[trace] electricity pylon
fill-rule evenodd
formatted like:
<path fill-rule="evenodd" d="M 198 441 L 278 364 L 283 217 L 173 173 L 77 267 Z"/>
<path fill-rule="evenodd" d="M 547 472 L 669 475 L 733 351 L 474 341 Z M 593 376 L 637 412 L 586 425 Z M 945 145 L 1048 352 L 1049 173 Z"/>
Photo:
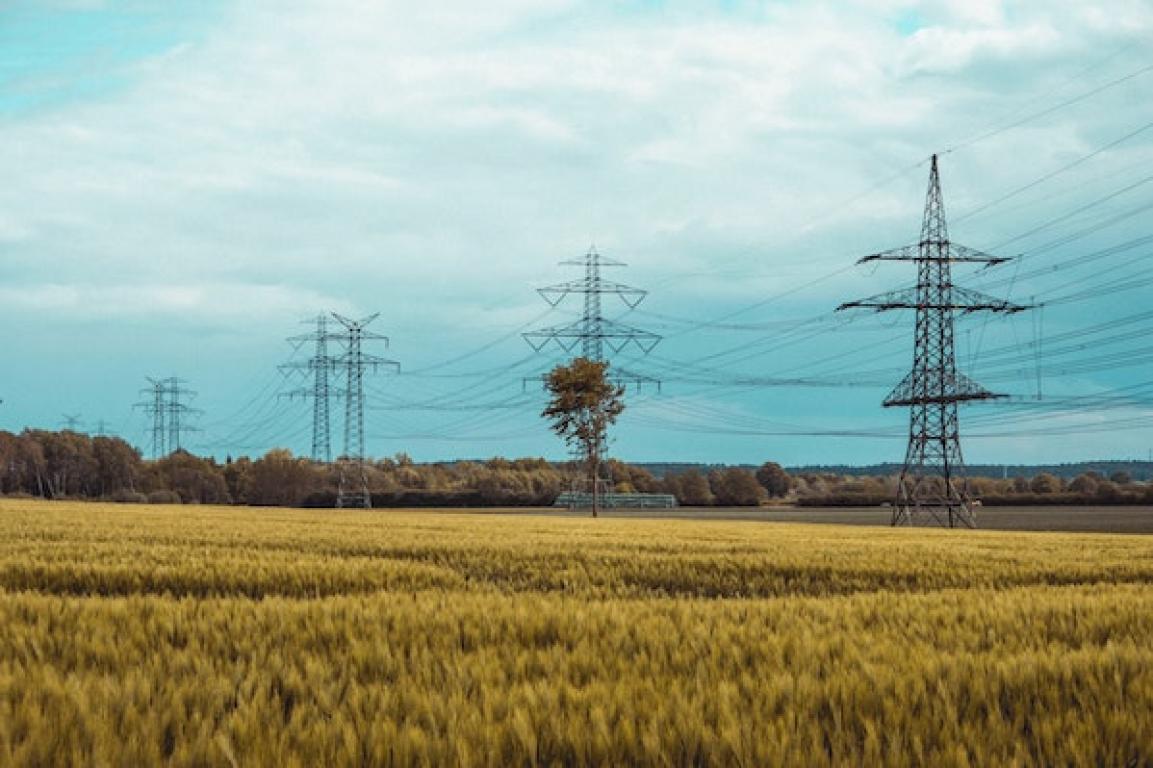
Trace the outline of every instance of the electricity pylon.
<path fill-rule="evenodd" d="M 282 394 L 290 398 L 300 397 L 311 398 L 313 402 L 312 446 L 311 455 L 313 462 L 331 464 L 330 411 L 330 400 L 334 393 L 330 385 L 330 375 L 334 370 L 336 359 L 328 354 L 329 341 L 338 341 L 343 337 L 328 330 L 329 316 L 322 313 L 312 320 L 316 325 L 316 331 L 289 338 L 289 342 L 297 346 L 309 342 L 314 343 L 314 354 L 306 361 L 284 363 L 279 367 L 283 370 L 305 371 L 312 374 L 312 386 L 298 388 Z"/>
<path fill-rule="evenodd" d="M 882 402 L 885 407 L 910 407 L 909 442 L 891 519 L 892 526 L 934 523 L 952 528 L 977 526 L 972 499 L 963 483 L 964 471 L 957 410 L 958 403 L 1006 397 L 990 391 L 956 370 L 953 314 L 983 311 L 1011 314 L 1030 308 L 953 285 L 951 263 L 1001 264 L 1010 259 L 992 256 L 949 241 L 939 177 L 937 156 L 933 154 L 920 241 L 915 244 L 867 256 L 857 262 L 898 261 L 915 263 L 917 270 L 917 286 L 839 305 L 838 309 L 871 308 L 880 311 L 907 309 L 916 310 L 913 369 Z"/>
<path fill-rule="evenodd" d="M 562 261 L 560 265 L 584 267 L 583 278 L 539 289 L 538 293 L 554 308 L 571 295 L 583 296 L 583 312 L 577 320 L 565 325 L 547 327 L 524 333 L 523 337 L 535 351 L 540 352 L 552 344 L 571 355 L 579 349 L 580 356 L 592 361 L 606 362 L 606 347 L 616 354 L 632 346 L 643 354 L 650 353 L 662 339 L 657 334 L 606 318 L 603 313 L 603 295 L 615 295 L 630 309 L 637 307 L 648 294 L 645 290 L 603 279 L 600 273 L 602 267 L 626 266 L 624 262 L 604 258 L 593 245 L 582 258 Z M 639 388 L 643 383 L 661 384 L 657 379 L 640 373 L 610 366 L 608 375 L 619 385 L 635 384 Z M 603 486 L 608 486 L 605 479 L 597 477 L 590 490 L 595 507 Z M 602 435 L 595 454 L 603 458 L 607 453 L 606 437 Z M 572 484 L 574 505 L 583 477 L 579 473 Z M 581 448 L 574 451 L 574 467 L 584 457 Z"/>
<path fill-rule="evenodd" d="M 82 421 L 79 414 L 65 414 L 62 418 L 62 429 L 65 431 L 78 432 Z"/>
<path fill-rule="evenodd" d="M 602 296 L 615 294 L 630 309 L 637 307 L 647 294 L 645 290 L 603 279 L 600 274 L 601 267 L 625 266 L 624 262 L 603 258 L 594 246 L 582 258 L 562 261 L 561 265 L 583 266 L 585 274 L 583 278 L 539 289 L 538 293 L 552 306 L 558 306 L 569 294 L 583 296 L 583 311 L 581 317 L 569 324 L 538 329 L 522 335 L 535 351 L 540 352 L 552 343 L 569 355 L 579 348 L 580 356 L 593 361 L 606 362 L 605 348 L 618 353 L 631 346 L 647 355 L 662 340 L 659 335 L 606 318 L 603 313 Z M 609 369 L 613 379 L 621 383 L 659 383 L 654 378 L 630 371 Z"/>
<path fill-rule="evenodd" d="M 192 408 L 181 400 L 185 397 L 195 397 L 197 393 L 183 387 L 186 381 L 175 377 L 171 377 L 165 380 L 167 384 L 167 400 L 166 405 L 168 412 L 168 445 L 171 452 L 181 451 L 182 447 L 182 433 L 195 431 L 195 428 L 188 426 L 183 418 L 187 415 L 199 414 L 201 410 Z"/>
<path fill-rule="evenodd" d="M 344 443 L 340 466 L 337 508 L 371 508 L 371 501 L 364 464 L 365 456 L 364 413 L 364 374 L 366 369 L 377 370 L 383 367 L 399 371 L 399 363 L 363 352 L 362 345 L 363 341 L 382 341 L 387 348 L 388 337 L 366 330 L 367 326 L 378 317 L 379 313 L 356 321 L 333 312 L 333 317 L 344 327 L 345 332 L 339 335 L 343 348 L 342 354 L 334 358 L 334 365 L 342 369 L 345 376 L 345 386 L 342 393 L 345 399 Z"/>
<path fill-rule="evenodd" d="M 152 459 L 159 459 L 181 449 L 182 434 L 194 430 L 185 423 L 184 416 L 200 413 L 199 409 L 195 409 L 182 402 L 182 398 L 194 396 L 196 393 L 184 388 L 185 381 L 174 377 L 159 379 L 147 377 L 150 387 L 144 389 L 140 392 L 151 399 L 135 404 L 152 417 Z"/>

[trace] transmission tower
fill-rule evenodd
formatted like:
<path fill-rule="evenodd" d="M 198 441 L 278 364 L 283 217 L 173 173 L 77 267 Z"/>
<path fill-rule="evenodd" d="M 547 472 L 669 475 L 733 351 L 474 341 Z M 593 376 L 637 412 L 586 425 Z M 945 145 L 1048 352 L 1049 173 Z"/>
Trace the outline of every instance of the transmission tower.
<path fill-rule="evenodd" d="M 538 353 L 553 344 L 569 355 L 579 348 L 581 356 L 592 361 L 606 362 L 605 349 L 618 353 L 631 346 L 647 355 L 662 340 L 659 335 L 606 318 L 603 313 L 603 295 L 616 295 L 630 309 L 637 307 L 648 293 L 644 290 L 601 278 L 600 268 L 626 266 L 623 262 L 604 258 L 593 245 L 582 258 L 559 262 L 565 266 L 580 266 L 584 268 L 583 278 L 539 289 L 538 293 L 552 306 L 557 307 L 569 294 L 583 296 L 583 311 L 581 317 L 569 324 L 538 329 L 522 334 L 530 346 Z M 655 378 L 624 370 L 612 371 L 613 378 L 621 383 L 659 383 Z"/>
<path fill-rule="evenodd" d="M 322 313 L 312 320 L 316 326 L 316 331 L 289 338 L 290 342 L 297 346 L 310 342 L 314 344 L 314 354 L 306 361 L 284 363 L 280 369 L 302 371 L 311 374 L 312 381 L 311 386 L 292 390 L 282 395 L 292 398 L 298 397 L 311 398 L 313 402 L 312 446 L 311 455 L 313 461 L 326 464 L 331 463 L 330 413 L 330 398 L 335 394 L 330 385 L 330 376 L 337 363 L 337 359 L 329 355 L 328 348 L 329 341 L 339 341 L 345 336 L 328 331 L 329 316 Z"/>
<path fill-rule="evenodd" d="M 933 154 L 920 242 L 864 257 L 857 262 L 901 261 L 917 265 L 917 286 L 843 304 L 837 309 L 870 308 L 880 311 L 915 309 L 914 361 L 911 371 L 882 402 L 885 407 L 910 407 L 909 442 L 892 515 L 891 525 L 935 524 L 950 527 L 976 527 L 972 500 L 963 482 L 964 474 L 957 409 L 958 403 L 1002 398 L 957 371 L 954 338 L 954 314 L 984 311 L 1010 314 L 1030 308 L 953 285 L 951 263 L 999 264 L 1008 261 L 949 241 L 939 177 L 937 156 Z"/>
<path fill-rule="evenodd" d="M 144 410 L 152 419 L 152 454 L 154 459 L 160 459 L 182 448 L 182 435 L 195 429 L 186 424 L 185 417 L 200 413 L 199 409 L 192 408 L 182 400 L 187 397 L 193 397 L 196 393 L 183 387 L 186 381 L 173 377 L 158 379 L 147 377 L 150 387 L 140 390 L 148 399 L 134 405 Z"/>
<path fill-rule="evenodd" d="M 152 459 L 159 459 L 167 455 L 166 406 L 166 385 L 164 380 L 147 377 L 151 387 L 141 390 L 141 394 L 151 399 L 136 403 L 134 407 L 143 409 L 152 419 Z"/>
<path fill-rule="evenodd" d="M 182 401 L 184 397 L 195 397 L 197 393 L 182 387 L 188 382 L 171 376 L 166 382 L 168 386 L 166 407 L 168 411 L 168 444 L 170 452 L 175 452 L 182 449 L 182 434 L 196 429 L 185 424 L 185 416 L 201 413 L 198 409 L 192 408 Z"/>
<path fill-rule="evenodd" d="M 606 347 L 616 354 L 632 346 L 643 354 L 650 353 L 662 339 L 659 335 L 604 317 L 603 295 L 616 295 L 629 310 L 637 307 L 648 294 L 645 290 L 603 279 L 600 268 L 626 266 L 624 262 L 604 258 L 593 245 L 582 258 L 562 261 L 560 265 L 584 267 L 583 278 L 539 289 L 539 293 L 550 306 L 556 307 L 570 295 L 580 295 L 583 299 L 582 315 L 572 323 L 538 329 L 522 334 L 529 345 L 538 353 L 553 344 L 567 354 L 572 354 L 579 349 L 580 356 L 596 362 L 606 362 Z M 635 384 L 638 388 L 646 382 L 661 386 L 657 379 L 625 369 L 610 367 L 609 374 L 618 385 Z M 572 498 L 575 505 L 583 478 L 579 473 L 574 477 Z M 595 498 L 600 495 L 602 485 L 607 485 L 607 480 L 597 477 L 594 487 L 588 490 Z M 579 463 L 581 451 L 574 448 L 573 467 Z M 598 455 L 605 457 L 607 446 L 602 443 L 598 448 Z"/>
<path fill-rule="evenodd" d="M 79 414 L 66 414 L 62 416 L 62 429 L 65 431 L 78 432 L 82 421 Z"/>
<path fill-rule="evenodd" d="M 379 313 L 356 321 L 333 312 L 333 316 L 345 329 L 339 336 L 343 352 L 333 359 L 334 365 L 343 370 L 345 381 L 343 393 L 345 400 L 345 415 L 343 453 L 341 458 L 337 502 L 337 508 L 371 508 L 371 501 L 364 464 L 365 456 L 364 411 L 364 375 L 366 370 L 376 371 L 383 367 L 399 371 L 399 363 L 374 355 L 365 353 L 362 346 L 364 341 L 380 341 L 387 347 L 388 337 L 366 330 L 366 327 L 378 317 Z"/>

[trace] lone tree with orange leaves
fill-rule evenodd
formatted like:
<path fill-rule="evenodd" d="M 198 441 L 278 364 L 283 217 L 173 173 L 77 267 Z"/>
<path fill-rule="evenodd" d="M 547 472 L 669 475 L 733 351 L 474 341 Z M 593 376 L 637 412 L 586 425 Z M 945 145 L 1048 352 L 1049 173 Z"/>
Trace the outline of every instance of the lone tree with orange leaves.
<path fill-rule="evenodd" d="M 547 375 L 546 388 L 551 397 L 541 416 L 550 420 L 552 430 L 565 440 L 566 444 L 580 450 L 586 477 L 591 488 L 593 518 L 598 516 L 600 505 L 599 471 L 607 443 L 607 430 L 624 409 L 623 396 L 625 388 L 611 382 L 607 374 L 609 363 L 577 357 L 568 365 L 558 365 Z"/>

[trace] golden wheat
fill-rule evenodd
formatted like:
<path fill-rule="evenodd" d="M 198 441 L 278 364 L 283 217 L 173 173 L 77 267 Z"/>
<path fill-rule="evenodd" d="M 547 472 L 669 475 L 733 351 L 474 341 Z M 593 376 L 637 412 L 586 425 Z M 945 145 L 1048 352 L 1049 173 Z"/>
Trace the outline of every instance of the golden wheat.
<path fill-rule="evenodd" d="M 27 765 L 703 765 L 1141 765 L 1153 760 L 1153 539 L 1123 536 L 891 530 L 739 523 L 557 519 L 521 516 L 150 507 L 5 501 L 0 510 L 0 764 Z"/>

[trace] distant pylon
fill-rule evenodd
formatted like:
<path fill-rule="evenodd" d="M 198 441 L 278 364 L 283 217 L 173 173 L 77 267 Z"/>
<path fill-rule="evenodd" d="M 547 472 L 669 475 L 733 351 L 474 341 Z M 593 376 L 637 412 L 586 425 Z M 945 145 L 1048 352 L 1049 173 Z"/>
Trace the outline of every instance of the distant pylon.
<path fill-rule="evenodd" d="M 201 412 L 197 409 L 192 408 L 182 400 L 186 397 L 195 397 L 196 393 L 183 387 L 187 382 L 174 376 L 165 380 L 167 387 L 168 432 L 169 436 L 168 443 L 170 453 L 179 451 L 183 448 L 182 437 L 184 433 L 195 430 L 185 423 L 185 416 Z"/>
<path fill-rule="evenodd" d="M 311 387 L 302 387 L 282 394 L 288 397 L 302 397 L 311 398 L 313 402 L 312 439 L 311 457 L 314 462 L 331 463 L 332 459 L 330 429 L 330 400 L 333 394 L 330 384 L 330 376 L 336 364 L 336 358 L 329 355 L 328 342 L 342 339 L 342 334 L 334 334 L 328 330 L 329 316 L 322 313 L 312 320 L 317 325 L 314 332 L 293 337 L 288 340 L 296 345 L 311 342 L 315 345 L 312 357 L 306 361 L 286 363 L 279 367 L 283 370 L 294 370 L 305 371 L 312 374 Z"/>
<path fill-rule="evenodd" d="M 166 380 L 147 378 L 151 386 L 140 393 L 151 398 L 134 405 L 142 409 L 151 416 L 152 424 L 151 429 L 152 459 L 159 459 L 167 455 L 166 404 Z"/>
<path fill-rule="evenodd" d="M 909 442 L 891 519 L 891 525 L 936 524 L 949 527 L 976 527 L 972 498 L 963 483 L 964 471 L 957 410 L 957 403 L 1006 397 L 987 390 L 956 370 L 953 313 L 981 311 L 1012 313 L 1030 308 L 953 285 L 950 265 L 955 262 L 997 264 L 1009 261 L 949 241 L 938 170 L 938 158 L 933 154 L 920 242 L 912 245 L 863 257 L 858 263 L 881 261 L 904 261 L 916 264 L 918 278 L 914 287 L 842 304 L 838 309 L 872 308 L 878 311 L 913 308 L 916 312 L 913 369 L 883 402 L 884 407 L 910 407 Z"/>
<path fill-rule="evenodd" d="M 662 340 L 659 335 L 606 318 L 603 313 L 602 298 L 605 294 L 617 295 L 624 304 L 631 309 L 639 305 L 648 294 L 645 290 L 603 279 L 600 274 L 601 267 L 626 266 L 623 262 L 604 258 L 593 245 L 582 258 L 562 261 L 561 265 L 582 266 L 585 273 L 583 278 L 539 289 L 538 293 L 552 306 L 557 306 L 569 295 L 575 294 L 583 296 L 583 311 L 581 317 L 569 324 L 538 329 L 522 334 L 531 347 L 538 352 L 552 344 L 571 355 L 579 348 L 581 357 L 598 362 L 606 362 L 606 347 L 613 352 L 620 352 L 631 346 L 647 355 Z M 639 373 L 610 368 L 610 376 L 621 383 L 659 383 L 656 379 Z"/>
<path fill-rule="evenodd" d="M 187 425 L 184 417 L 193 414 L 200 413 L 199 409 L 190 408 L 182 399 L 197 394 L 184 388 L 185 381 L 174 377 L 159 379 L 146 377 L 151 386 L 140 391 L 150 399 L 136 404 L 152 417 L 152 459 L 160 459 L 182 448 L 182 435 L 195 429 Z"/>
<path fill-rule="evenodd" d="M 82 422 L 79 414 L 65 414 L 62 418 L 62 429 L 66 431 L 78 432 Z"/>
<path fill-rule="evenodd" d="M 378 317 L 379 313 L 356 321 L 333 312 L 333 317 L 344 327 L 345 333 L 341 335 L 343 350 L 341 355 L 335 358 L 335 364 L 344 370 L 345 378 L 345 417 L 343 454 L 341 458 L 337 502 L 337 508 L 372 507 L 365 468 L 364 401 L 364 374 L 366 369 L 378 370 L 383 367 L 399 370 L 399 363 L 363 352 L 364 341 L 380 341 L 387 347 L 388 337 L 366 330 L 366 327 Z"/>
<path fill-rule="evenodd" d="M 603 295 L 616 295 L 630 309 L 637 307 L 648 294 L 645 290 L 603 279 L 600 273 L 602 267 L 626 266 L 624 262 L 604 258 L 593 245 L 582 258 L 562 261 L 560 265 L 584 267 L 584 278 L 538 289 L 538 293 L 552 306 L 558 306 L 569 294 L 583 296 L 583 310 L 580 318 L 566 325 L 548 327 L 524 333 L 523 337 L 535 351 L 540 352 L 551 344 L 569 355 L 579 351 L 581 357 L 596 362 L 607 362 L 605 350 L 618 353 L 631 346 L 646 355 L 662 340 L 660 335 L 605 318 L 602 299 Z M 586 488 L 587 475 L 574 471 L 570 498 L 575 500 L 589 494 L 595 503 L 609 483 L 597 469 L 592 488 Z M 644 374 L 610 365 L 609 376 L 619 385 L 651 383 L 660 386 L 659 380 Z M 601 460 L 600 467 L 606 467 L 607 446 L 603 438 L 595 453 Z M 574 469 L 584 457 L 583 449 L 575 448 L 573 463 Z"/>

